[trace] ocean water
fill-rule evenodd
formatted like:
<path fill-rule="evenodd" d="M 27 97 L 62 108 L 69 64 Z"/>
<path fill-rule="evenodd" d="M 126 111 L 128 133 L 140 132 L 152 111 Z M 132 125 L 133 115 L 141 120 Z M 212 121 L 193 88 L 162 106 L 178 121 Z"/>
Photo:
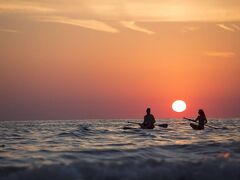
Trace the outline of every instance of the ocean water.
<path fill-rule="evenodd" d="M 188 180 L 217 179 L 240 180 L 240 119 L 209 119 L 209 124 L 220 128 L 218 129 L 207 127 L 203 131 L 192 130 L 187 121 L 174 119 L 161 119 L 157 123 L 165 123 L 169 124 L 168 128 L 157 127 L 152 130 L 148 130 L 138 129 L 137 125 L 128 124 L 127 121 L 131 121 L 140 122 L 140 120 L 94 120 L 28 121 L 4 121 L 0 122 L 0 180 L 67 180 L 120 179 L 124 180 L 131 179 L 142 180 L 140 179 Z M 123 126 L 127 126 L 135 128 L 124 130 Z"/>

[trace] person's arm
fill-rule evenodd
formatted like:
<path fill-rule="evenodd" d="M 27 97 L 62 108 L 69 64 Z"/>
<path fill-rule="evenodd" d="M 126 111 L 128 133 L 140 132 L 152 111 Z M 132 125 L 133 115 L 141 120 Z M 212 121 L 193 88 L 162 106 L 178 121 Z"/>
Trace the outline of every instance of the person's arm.
<path fill-rule="evenodd" d="M 183 116 L 184 119 L 195 122 L 195 120 L 193 119 L 188 118 L 184 117 Z"/>
<path fill-rule="evenodd" d="M 198 122 L 200 120 L 200 116 L 198 116 L 195 120 L 195 122 Z"/>
<path fill-rule="evenodd" d="M 207 119 L 205 119 L 204 124 L 207 124 L 208 120 L 207 122 Z"/>
<path fill-rule="evenodd" d="M 142 124 L 142 125 L 146 125 L 147 119 L 146 115 L 145 117 L 144 115 L 144 120 Z"/>
<path fill-rule="evenodd" d="M 154 116 L 152 114 L 153 122 L 154 124 L 156 121 Z"/>

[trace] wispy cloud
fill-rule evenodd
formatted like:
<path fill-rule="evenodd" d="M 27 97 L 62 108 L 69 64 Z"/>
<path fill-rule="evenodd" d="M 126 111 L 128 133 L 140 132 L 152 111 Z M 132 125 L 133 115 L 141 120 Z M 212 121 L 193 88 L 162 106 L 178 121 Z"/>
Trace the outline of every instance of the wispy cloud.
<path fill-rule="evenodd" d="M 121 21 L 120 24 L 121 24 L 125 27 L 130 29 L 133 30 L 141 32 L 148 34 L 154 34 L 155 32 L 149 30 L 138 26 L 137 27 L 136 22 L 132 21 Z"/>
<path fill-rule="evenodd" d="M 235 29 L 226 25 L 222 24 L 217 24 L 217 26 L 225 30 L 233 32 L 235 31 Z"/>
<path fill-rule="evenodd" d="M 21 32 L 15 29 L 0 29 L 0 32 L 13 33 L 18 33 Z"/>
<path fill-rule="evenodd" d="M 82 27 L 82 28 L 86 28 L 94 30 L 107 32 L 112 33 L 117 33 L 118 31 L 119 30 L 103 22 L 95 20 L 89 20 L 75 19 L 66 17 L 56 16 L 45 16 L 43 17 L 39 17 L 38 20 L 46 22 L 52 22 L 65 24 Z"/>
<path fill-rule="evenodd" d="M 237 30 L 240 30 L 240 26 L 235 24 L 230 25 Z"/>
<path fill-rule="evenodd" d="M 35 4 L 31 3 L 0 3 L 0 12 L 11 12 L 15 13 L 20 12 L 24 13 L 35 12 L 47 13 L 48 12 L 56 12 L 56 9 Z"/>
<path fill-rule="evenodd" d="M 192 26 L 188 26 L 181 29 L 183 30 L 180 30 L 184 33 L 185 33 L 197 30 L 199 28 L 197 27 Z"/>
<path fill-rule="evenodd" d="M 147 1 L 131 0 L 112 1 L 108 0 L 83 0 L 79 1 L 73 0 L 37 0 L 1 0 L 0 5 L 0 12 L 23 13 L 35 12 L 42 13 L 52 13 L 56 16 L 61 16 L 76 17 L 80 19 L 99 19 L 104 20 L 127 21 L 141 22 L 144 21 L 174 21 L 187 22 L 191 21 L 210 22 L 235 22 L 240 20 L 240 1 L 234 0 L 221 0 L 221 4 L 218 0 L 207 1 L 209 0 L 181 0 L 181 4 L 176 0 L 168 1 L 170 0 L 151 0 Z"/>
<path fill-rule="evenodd" d="M 205 54 L 205 55 L 213 57 L 226 58 L 231 58 L 235 56 L 236 54 L 233 52 L 223 51 L 225 52 L 221 51 L 208 51 L 203 53 Z"/>

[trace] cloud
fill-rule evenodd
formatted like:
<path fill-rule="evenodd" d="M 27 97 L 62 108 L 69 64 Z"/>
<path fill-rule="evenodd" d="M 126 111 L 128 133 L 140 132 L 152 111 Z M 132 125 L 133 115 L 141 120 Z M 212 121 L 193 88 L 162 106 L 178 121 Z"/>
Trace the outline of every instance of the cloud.
<path fill-rule="evenodd" d="M 17 13 L 19 12 L 24 13 L 39 12 L 41 13 L 54 12 L 57 10 L 49 7 L 45 7 L 40 5 L 29 3 L 0 3 L 0 12 L 8 12 Z"/>
<path fill-rule="evenodd" d="M 182 0 L 180 4 L 177 0 L 163 0 L 159 1 L 155 0 L 144 1 L 134 0 L 122 0 L 121 2 L 117 1 L 102 0 L 100 4 L 98 0 L 92 0 L 90 4 L 87 3 L 94 13 L 102 16 L 114 18 L 120 18 L 121 21 L 125 21 L 128 20 L 137 22 L 142 21 L 167 21 L 190 22 L 188 21 L 215 22 L 236 21 L 240 20 L 240 2 L 236 1 L 224 1 L 224 0 L 219 3 L 219 0 L 211 0 L 213 1 L 205 0 L 191 0 L 193 1 L 186 0 Z"/>
<path fill-rule="evenodd" d="M 235 56 L 236 54 L 234 52 L 230 52 L 226 51 L 225 52 L 221 51 L 207 51 L 209 52 L 204 52 L 205 55 L 212 57 L 227 58 L 231 58 Z"/>
<path fill-rule="evenodd" d="M 183 30 L 180 30 L 184 33 L 185 33 L 197 30 L 199 28 L 197 27 L 192 26 L 188 26 L 181 29 Z"/>
<path fill-rule="evenodd" d="M 21 13 L 51 13 L 55 16 L 64 16 L 82 19 L 98 19 L 103 21 L 107 20 L 122 21 L 132 21 L 136 22 L 149 21 L 170 21 L 187 22 L 191 21 L 206 22 L 227 22 L 240 21 L 240 1 L 236 0 L 210 0 L 212 1 L 206 0 L 182 0 L 180 4 L 178 0 L 151 0 L 147 1 L 131 0 L 112 1 L 108 0 L 83 0 L 79 1 L 73 0 L 34 0 L 1 0 L 0 5 L 0 12 Z"/>
<path fill-rule="evenodd" d="M 19 33 L 19 31 L 15 29 L 0 29 L 1 32 L 12 33 Z"/>
<path fill-rule="evenodd" d="M 236 30 L 240 30 L 240 26 L 236 25 L 237 24 L 232 24 L 232 27 L 236 29 Z"/>
<path fill-rule="evenodd" d="M 121 21 L 120 24 L 121 24 L 125 27 L 130 29 L 133 30 L 141 32 L 148 34 L 154 34 L 155 32 L 149 30 L 138 26 L 137 27 L 136 22 L 132 21 Z"/>
<path fill-rule="evenodd" d="M 56 16 L 46 16 L 42 17 L 39 17 L 38 20 L 46 22 L 50 22 L 66 24 L 70 25 L 77 26 L 94 30 L 107 32 L 112 33 L 117 33 L 118 31 L 118 29 L 116 29 L 110 26 L 103 22 L 95 20 L 89 20 L 75 19 L 66 17 Z"/>
<path fill-rule="evenodd" d="M 223 24 L 217 24 L 217 26 L 225 30 L 233 32 L 235 31 L 235 29 L 230 27 Z"/>

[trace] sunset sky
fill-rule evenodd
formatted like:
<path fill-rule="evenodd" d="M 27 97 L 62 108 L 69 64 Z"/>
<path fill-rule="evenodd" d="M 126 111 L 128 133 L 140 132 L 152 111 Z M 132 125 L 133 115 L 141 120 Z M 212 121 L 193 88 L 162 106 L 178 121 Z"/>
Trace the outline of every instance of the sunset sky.
<path fill-rule="evenodd" d="M 203 108 L 208 117 L 240 117 L 240 0 L 234 0 L 0 0 L 0 120 L 71 119 L 100 118 L 141 118 L 145 113 L 146 107 L 151 107 L 156 118 L 180 118 L 184 116 L 196 117 L 198 108 Z M 174 112 L 171 107 L 172 102 L 177 99 L 183 99 L 187 105 L 187 111 L 180 113 Z"/>

